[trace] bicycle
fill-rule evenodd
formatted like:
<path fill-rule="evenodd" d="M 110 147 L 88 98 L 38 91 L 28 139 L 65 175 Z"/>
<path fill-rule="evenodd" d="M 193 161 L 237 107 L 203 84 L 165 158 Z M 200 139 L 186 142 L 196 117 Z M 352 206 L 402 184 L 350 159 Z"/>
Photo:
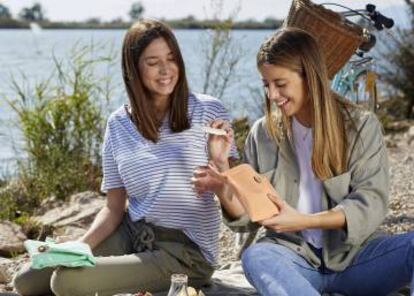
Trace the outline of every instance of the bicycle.
<path fill-rule="evenodd" d="M 354 102 L 361 105 L 374 112 L 378 109 L 378 103 L 377 76 L 375 66 L 375 59 L 371 56 L 364 56 L 376 45 L 376 36 L 371 32 L 373 27 L 378 31 L 392 28 L 394 24 L 393 19 L 387 17 L 376 10 L 376 6 L 372 4 L 367 4 L 365 9 L 355 10 L 349 8 L 345 6 L 334 3 L 322 3 L 321 5 L 329 6 L 327 5 L 337 6 L 348 10 L 344 12 L 339 12 L 340 16 L 347 17 L 360 16 L 365 22 L 365 24 L 358 23 L 363 27 L 363 34 L 364 41 L 359 47 L 354 56 L 334 77 L 331 84 L 332 89 L 341 95 Z"/>

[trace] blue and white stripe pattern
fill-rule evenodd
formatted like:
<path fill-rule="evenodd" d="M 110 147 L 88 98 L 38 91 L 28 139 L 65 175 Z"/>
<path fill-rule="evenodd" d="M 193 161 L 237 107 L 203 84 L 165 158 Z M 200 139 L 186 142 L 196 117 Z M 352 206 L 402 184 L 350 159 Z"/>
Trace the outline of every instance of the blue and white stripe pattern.
<path fill-rule="evenodd" d="M 104 176 L 102 184 L 102 192 L 114 188 L 124 187 L 127 191 L 129 203 L 128 211 L 133 221 L 144 218 L 155 225 L 182 230 L 189 238 L 197 244 L 205 257 L 212 264 L 216 263 L 218 252 L 218 239 L 221 218 L 218 205 L 212 193 L 205 193 L 199 196 L 192 189 L 190 180 L 196 167 L 206 165 L 208 161 L 208 156 L 206 151 L 207 137 L 201 128 L 206 125 L 212 120 L 219 118 L 229 120 L 228 114 L 220 101 L 209 96 L 190 94 L 188 107 L 191 124 L 191 128 L 179 133 L 172 133 L 166 119 L 160 129 L 160 138 L 158 142 L 154 143 L 144 138 L 136 129 L 123 106 L 113 113 L 108 120 L 103 147 L 103 168 Z M 231 157 L 238 158 L 234 144 L 231 151 Z"/>

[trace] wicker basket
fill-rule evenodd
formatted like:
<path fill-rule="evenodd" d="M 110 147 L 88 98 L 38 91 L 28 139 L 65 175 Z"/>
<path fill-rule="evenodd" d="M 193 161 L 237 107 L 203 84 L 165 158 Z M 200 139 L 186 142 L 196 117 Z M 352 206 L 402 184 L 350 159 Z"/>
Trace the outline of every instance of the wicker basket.
<path fill-rule="evenodd" d="M 326 59 L 329 78 L 332 78 L 344 65 L 363 41 L 363 31 L 361 27 L 347 20 L 337 13 L 331 10 L 325 8 L 321 5 L 317 5 L 308 0 L 293 0 L 290 9 L 288 17 L 284 20 L 284 27 L 298 27 L 312 34 L 321 46 Z"/>

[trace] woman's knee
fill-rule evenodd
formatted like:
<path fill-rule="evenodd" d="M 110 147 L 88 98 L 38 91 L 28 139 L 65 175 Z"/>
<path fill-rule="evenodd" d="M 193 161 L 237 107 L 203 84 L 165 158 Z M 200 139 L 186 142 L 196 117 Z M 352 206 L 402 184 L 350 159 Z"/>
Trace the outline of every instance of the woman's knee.
<path fill-rule="evenodd" d="M 56 269 L 51 277 L 50 286 L 53 293 L 58 296 L 81 295 L 81 291 L 77 288 L 80 288 L 79 278 L 81 270 L 77 268 L 65 268 L 61 267 Z"/>
<path fill-rule="evenodd" d="M 51 293 L 50 286 L 50 279 L 53 272 L 53 268 L 48 268 L 39 270 L 35 270 L 30 268 L 30 264 L 26 264 L 17 272 L 13 279 L 13 285 L 19 294 L 24 295 L 43 295 Z"/>
<path fill-rule="evenodd" d="M 28 284 L 27 286 L 27 270 L 23 271 L 20 271 L 14 276 L 13 281 L 13 285 L 20 295 L 30 295 L 30 289 Z"/>
<path fill-rule="evenodd" d="M 278 244 L 266 242 L 259 242 L 248 248 L 243 252 L 241 260 L 243 268 L 246 273 L 249 272 L 266 271 L 269 267 L 275 272 L 282 272 L 294 262 L 298 263 L 300 265 L 307 265 L 306 261 L 293 251 L 286 247 Z"/>
<path fill-rule="evenodd" d="M 262 263 L 272 259 L 270 258 L 273 257 L 272 251 L 269 249 L 271 248 L 273 244 L 267 243 L 257 243 L 247 248 L 243 253 L 241 258 L 243 269 L 246 270 L 254 269 L 258 265 L 262 265 Z"/>

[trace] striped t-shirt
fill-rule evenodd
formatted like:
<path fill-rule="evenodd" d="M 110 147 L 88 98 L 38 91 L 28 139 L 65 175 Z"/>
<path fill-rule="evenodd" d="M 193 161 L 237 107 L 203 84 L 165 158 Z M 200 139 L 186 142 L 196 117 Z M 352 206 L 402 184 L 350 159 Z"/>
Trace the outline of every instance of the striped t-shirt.
<path fill-rule="evenodd" d="M 108 189 L 124 187 L 127 191 L 129 203 L 128 209 L 130 217 L 134 221 L 145 218 L 146 221 L 159 226 L 182 230 L 187 236 L 199 246 L 202 253 L 211 264 L 215 264 L 218 256 L 218 240 L 221 218 L 218 205 L 214 199 L 213 193 L 205 193 L 200 196 L 192 189 L 190 180 L 196 167 L 208 164 L 207 148 L 207 136 L 201 128 L 206 125 L 212 120 L 219 118 L 229 120 L 228 114 L 220 101 L 209 96 L 192 94 L 189 96 L 188 111 L 191 125 L 190 129 L 175 134 L 170 130 L 167 115 L 161 126 L 159 141 L 155 143 L 144 138 L 137 130 L 123 106 L 110 115 L 108 121 L 103 146 L 103 180 L 101 188 L 105 193 Z M 234 144 L 231 151 L 231 157 L 237 158 L 237 152 Z"/>

